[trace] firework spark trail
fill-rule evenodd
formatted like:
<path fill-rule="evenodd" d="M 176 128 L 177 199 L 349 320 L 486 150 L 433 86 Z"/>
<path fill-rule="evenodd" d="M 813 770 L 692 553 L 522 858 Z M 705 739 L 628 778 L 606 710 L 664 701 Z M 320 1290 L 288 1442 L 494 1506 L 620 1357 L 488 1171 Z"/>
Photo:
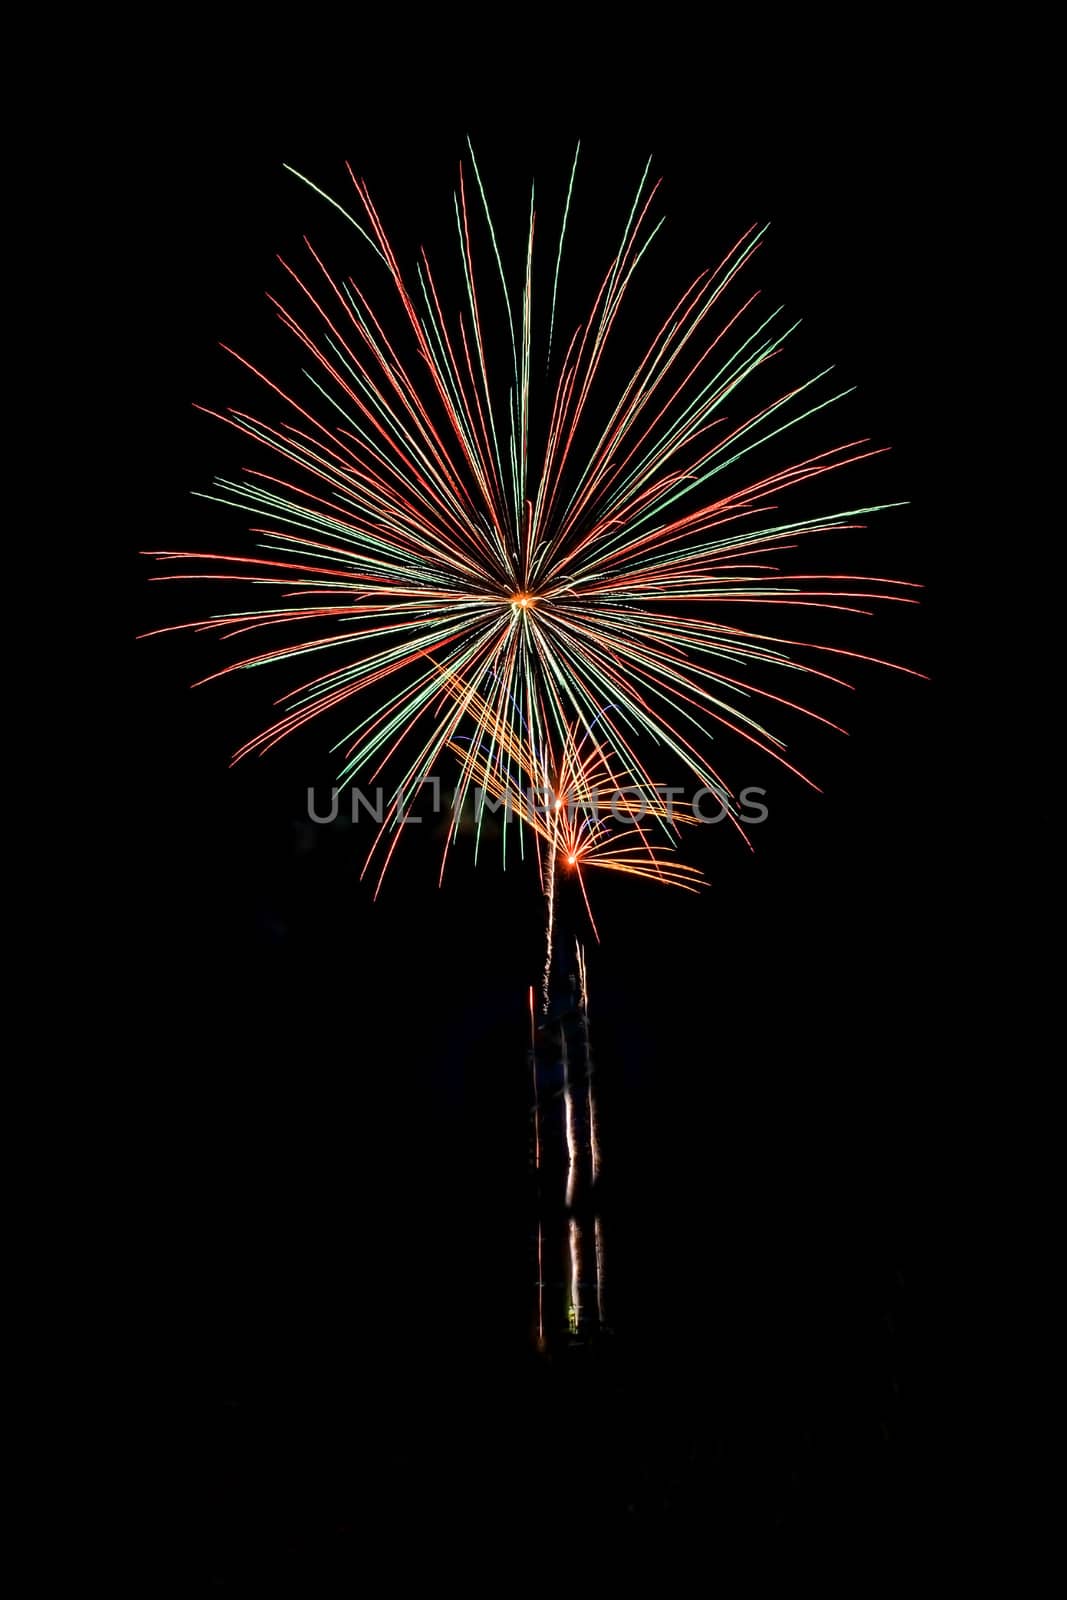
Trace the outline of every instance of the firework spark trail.
<path fill-rule="evenodd" d="M 579 986 L 579 1005 L 585 1062 L 588 1104 L 590 1149 L 590 1182 L 595 1185 L 600 1174 L 601 1162 L 599 1128 L 590 1035 L 588 1005 L 588 986 L 585 950 L 581 943 L 576 940 L 576 955 Z"/>
<path fill-rule="evenodd" d="M 568 1228 L 568 1241 L 570 1270 L 568 1319 L 572 1333 L 577 1333 L 581 1322 L 581 1308 L 582 1237 L 580 1225 L 576 1217 L 570 1216 Z"/>
<path fill-rule="evenodd" d="M 567 1207 L 571 1206 L 574 1199 L 578 1169 L 578 1153 L 573 1090 L 570 1077 L 569 1062 L 565 1032 L 561 1027 L 559 1034 L 563 1084 L 565 1138 L 568 1162 L 565 1196 Z"/>
<path fill-rule="evenodd" d="M 532 1071 L 535 1148 L 535 1170 L 539 1171 L 541 1166 L 540 1113 L 538 1087 L 536 1068 L 536 1029 L 534 991 L 532 985 L 529 991 L 530 1042 L 530 1058 Z"/>
<path fill-rule="evenodd" d="M 782 707 L 836 726 L 814 710 L 749 678 L 767 667 L 839 685 L 822 661 L 879 659 L 747 623 L 748 607 L 865 614 L 875 602 L 915 603 L 906 583 L 777 567 L 799 541 L 860 526 L 881 504 L 791 520 L 777 509 L 784 494 L 879 453 L 859 438 L 750 477 L 748 459 L 842 397 L 823 393 L 824 371 L 747 410 L 738 399 L 793 332 L 779 310 L 753 316 L 757 295 L 736 299 L 736 281 L 763 241 L 755 228 L 678 295 L 654 334 L 628 361 L 630 380 L 599 416 L 592 406 L 631 282 L 658 229 L 647 167 L 586 318 L 556 343 L 564 238 L 576 184 L 577 151 L 554 250 L 544 383 L 535 377 L 536 212 L 531 192 L 519 282 L 514 292 L 473 151 L 473 192 L 462 165 L 454 204 L 465 302 L 453 310 L 423 251 L 413 281 L 405 276 L 365 184 L 349 170 L 363 221 L 325 195 L 371 249 L 401 310 L 397 329 L 388 328 L 367 289 L 333 276 L 310 242 L 303 268 L 283 262 L 289 295 L 270 302 L 309 362 L 302 399 L 237 355 L 282 411 L 275 421 L 235 409 L 216 415 L 275 462 L 217 482 L 209 498 L 253 516 L 257 556 L 153 552 L 182 570 L 165 576 L 254 585 L 254 604 L 179 626 L 233 638 L 279 630 L 275 641 L 209 676 L 264 666 L 314 670 L 278 698 L 278 718 L 239 748 L 234 759 L 259 752 L 364 694 L 373 704 L 336 742 L 343 781 L 398 765 L 403 773 L 372 854 L 384 846 L 379 884 L 400 836 L 403 802 L 475 725 L 457 793 L 508 796 L 525 759 L 556 781 L 555 765 L 588 737 L 603 774 L 652 790 L 641 746 L 655 746 L 722 799 L 736 825 L 730 787 L 709 760 L 717 731 L 745 740 L 805 779 L 758 709 Z M 655 859 L 646 836 L 591 842 L 554 824 L 533 830 L 549 848 L 548 868 L 594 864 L 693 886 L 697 875 Z M 477 267 L 476 227 L 487 232 L 502 297 L 509 371 L 496 375 L 488 300 Z"/>
<path fill-rule="evenodd" d="M 599 1120 L 590 1036 L 588 977 L 585 950 L 580 941 L 576 941 L 576 959 L 579 993 L 579 1004 L 584 1053 L 589 1126 L 590 1162 L 590 1183 L 594 1190 L 600 1176 L 601 1158 Z M 604 1249 L 603 1228 L 597 1196 L 594 1191 L 593 1203 L 597 1208 L 594 1213 L 594 1254 L 597 1319 L 601 1329 L 606 1325 L 604 1288 Z"/>
<path fill-rule="evenodd" d="M 545 889 L 547 913 L 546 924 L 546 949 L 542 980 L 542 1012 L 547 1014 L 549 1007 L 551 976 L 551 969 L 555 937 L 556 881 L 556 869 L 557 851 L 551 847 L 548 854 L 547 873 L 548 877 Z"/>
<path fill-rule="evenodd" d="M 543 1223 L 539 1220 L 537 1230 L 537 1308 L 538 1330 L 538 1342 L 542 1347 L 545 1341 L 544 1326 L 544 1279 L 543 1256 Z"/>

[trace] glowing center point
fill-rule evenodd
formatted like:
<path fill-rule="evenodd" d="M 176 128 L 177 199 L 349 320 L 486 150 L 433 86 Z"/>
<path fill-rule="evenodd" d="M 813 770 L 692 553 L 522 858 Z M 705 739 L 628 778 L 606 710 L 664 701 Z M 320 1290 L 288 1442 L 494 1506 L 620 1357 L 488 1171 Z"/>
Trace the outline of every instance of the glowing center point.
<path fill-rule="evenodd" d="M 520 609 L 525 610 L 533 608 L 536 600 L 536 596 L 530 593 L 523 591 L 514 593 L 510 598 L 512 606 L 516 609 Z"/>
<path fill-rule="evenodd" d="M 568 864 L 572 865 L 576 865 L 576 855 L 570 854 L 567 858 Z"/>

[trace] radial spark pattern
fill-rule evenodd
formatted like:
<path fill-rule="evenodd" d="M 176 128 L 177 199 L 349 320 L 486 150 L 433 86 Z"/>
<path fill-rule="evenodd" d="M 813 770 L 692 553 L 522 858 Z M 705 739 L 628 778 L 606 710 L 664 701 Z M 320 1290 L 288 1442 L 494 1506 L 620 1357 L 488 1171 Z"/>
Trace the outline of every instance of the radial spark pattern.
<path fill-rule="evenodd" d="M 817 534 L 856 526 L 876 505 L 793 519 L 778 508 L 789 490 L 877 452 L 857 439 L 776 467 L 763 467 L 792 427 L 839 399 L 823 371 L 749 410 L 744 397 L 792 330 L 779 313 L 763 314 L 737 281 L 763 237 L 753 229 L 666 308 L 654 336 L 630 352 L 620 393 L 604 393 L 605 352 L 620 341 L 620 310 L 657 227 L 647 169 L 583 321 L 561 339 L 559 289 L 578 155 L 543 275 L 535 267 L 535 210 L 531 193 L 523 261 L 511 277 L 472 152 L 454 199 L 463 296 L 447 304 L 426 254 L 405 277 L 365 184 L 350 173 L 360 217 L 347 215 L 396 299 L 387 314 L 356 278 L 337 278 L 309 243 L 303 265 L 285 265 L 290 294 L 273 304 L 307 362 L 302 388 L 279 384 L 237 356 L 263 383 L 270 415 L 231 410 L 222 418 L 257 447 L 260 462 L 238 480 L 219 479 L 212 497 L 252 516 L 258 552 L 241 556 L 153 551 L 185 576 L 249 585 L 249 603 L 185 626 L 264 642 L 222 672 L 282 663 L 298 674 L 275 719 L 235 753 L 263 752 L 327 712 L 342 781 L 376 779 L 392 762 L 398 798 L 432 775 L 446 749 L 461 759 L 460 792 L 499 802 L 533 780 L 559 793 L 605 796 L 606 785 L 653 787 L 653 755 L 733 804 L 730 786 L 711 757 L 718 734 L 740 737 L 797 771 L 765 717 L 779 705 L 827 720 L 768 684 L 768 669 L 841 681 L 825 665 L 855 653 L 795 637 L 795 626 L 758 624 L 758 616 L 866 609 L 872 599 L 906 601 L 909 584 L 780 568 L 785 555 Z M 533 832 L 561 858 L 691 882 L 695 874 L 665 866 L 644 825 L 618 815 L 568 836 L 550 816 L 534 819 Z"/>

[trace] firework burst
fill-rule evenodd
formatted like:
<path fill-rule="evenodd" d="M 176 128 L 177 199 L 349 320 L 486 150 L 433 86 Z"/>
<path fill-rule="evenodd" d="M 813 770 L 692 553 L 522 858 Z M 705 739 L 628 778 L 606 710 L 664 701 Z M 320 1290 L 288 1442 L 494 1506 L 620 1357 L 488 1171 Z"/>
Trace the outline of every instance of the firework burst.
<path fill-rule="evenodd" d="M 715 793 L 736 821 L 732 788 L 711 757 L 720 733 L 747 741 L 805 779 L 763 717 L 779 706 L 827 722 L 792 696 L 766 688 L 767 669 L 840 683 L 826 660 L 876 659 L 793 636 L 793 627 L 754 625 L 755 616 L 867 610 L 871 601 L 911 603 L 910 584 L 781 568 L 779 562 L 810 536 L 856 527 L 877 505 L 792 520 L 777 508 L 786 492 L 879 452 L 857 438 L 772 470 L 752 471 L 755 454 L 837 400 L 822 372 L 750 410 L 744 396 L 792 330 L 778 311 L 765 316 L 737 282 L 763 237 L 753 228 L 667 307 L 653 336 L 632 352 L 622 390 L 604 400 L 605 351 L 617 342 L 621 306 L 659 225 L 650 216 L 657 187 L 644 172 L 619 240 L 579 325 L 561 338 L 558 293 L 577 167 L 577 152 L 545 276 L 535 271 L 535 207 L 531 191 L 523 263 L 511 281 L 473 152 L 454 196 L 463 296 L 451 305 L 425 254 L 405 277 L 366 185 L 349 171 L 359 215 L 344 214 L 385 272 L 400 313 L 397 329 L 355 278 L 336 278 L 309 242 L 303 266 L 284 264 L 290 295 L 271 301 L 308 362 L 300 396 L 236 356 L 262 383 L 273 409 L 269 417 L 232 409 L 220 417 L 256 446 L 262 463 L 237 480 L 219 479 L 211 497 L 252 517 L 258 553 L 235 556 L 170 550 L 151 553 L 182 570 L 165 575 L 251 586 L 249 603 L 181 626 L 263 644 L 211 676 L 281 663 L 301 678 L 278 702 L 280 714 L 234 755 L 260 753 L 330 712 L 342 781 L 376 779 L 391 763 L 400 769 L 384 865 L 395 847 L 401 798 L 430 776 L 446 750 L 462 764 L 457 794 L 494 807 L 534 785 L 562 802 L 558 813 L 521 811 L 552 871 L 597 866 L 693 887 L 698 874 L 667 859 L 677 829 L 663 812 L 647 762 L 653 750 Z M 599 806 L 631 785 L 645 791 L 642 816 Z M 487 330 L 500 318 L 502 345 Z"/>
<path fill-rule="evenodd" d="M 573 871 L 588 905 L 582 875 L 589 867 L 614 871 L 694 890 L 701 880 L 701 871 L 673 857 L 680 824 L 695 824 L 693 815 L 672 806 L 665 785 L 633 786 L 628 774 L 614 772 L 594 731 L 567 727 L 558 753 L 495 726 L 491 704 L 481 695 L 463 694 L 465 708 L 481 730 L 475 735 L 453 740 L 448 747 L 460 763 L 460 778 L 456 789 L 457 813 L 471 793 L 478 822 L 487 807 L 503 813 L 505 824 L 516 817 L 531 830 L 537 842 L 542 884 L 547 886 L 556 870 Z"/>

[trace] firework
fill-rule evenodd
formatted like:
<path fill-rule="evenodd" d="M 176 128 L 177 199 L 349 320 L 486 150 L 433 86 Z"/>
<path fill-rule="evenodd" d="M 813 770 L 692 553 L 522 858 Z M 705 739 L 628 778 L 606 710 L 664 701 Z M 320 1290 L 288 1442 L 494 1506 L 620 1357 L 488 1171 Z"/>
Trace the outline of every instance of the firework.
<path fill-rule="evenodd" d="M 713 791 L 736 822 L 733 791 L 711 757 L 719 734 L 747 740 L 807 781 L 763 717 L 777 706 L 829 720 L 765 683 L 766 669 L 840 683 L 826 659 L 875 659 L 751 621 L 758 615 L 867 610 L 872 600 L 911 603 L 910 584 L 781 568 L 778 563 L 811 536 L 857 526 L 877 505 L 791 519 L 777 508 L 787 491 L 878 453 L 861 438 L 767 471 L 751 469 L 757 453 L 838 399 L 822 372 L 749 411 L 744 397 L 793 329 L 778 311 L 765 316 L 737 283 L 763 238 L 754 228 L 666 308 L 656 334 L 630 354 L 621 393 L 603 394 L 605 352 L 619 341 L 620 308 L 659 225 L 651 217 L 657 186 L 644 171 L 621 235 L 577 328 L 562 334 L 559 289 L 578 162 L 577 151 L 542 285 L 531 191 L 523 261 L 512 279 L 472 151 L 454 194 L 462 299 L 449 304 L 426 253 L 405 277 L 366 185 L 349 171 L 360 216 L 345 212 L 399 307 L 398 330 L 361 279 L 336 277 L 309 243 L 303 265 L 286 264 L 288 298 L 271 300 L 308 366 L 300 394 L 236 356 L 263 384 L 271 415 L 231 409 L 220 417 L 258 448 L 262 462 L 239 479 L 219 479 L 209 497 L 252 517 L 257 554 L 151 553 L 181 569 L 167 575 L 251 586 L 246 605 L 180 626 L 262 643 L 212 676 L 279 664 L 300 679 L 280 697 L 280 714 L 234 755 L 260 753 L 327 713 L 341 782 L 398 770 L 395 799 L 385 823 L 383 872 L 397 843 L 404 798 L 432 774 L 446 750 L 460 759 L 459 798 L 494 808 L 534 784 L 560 805 L 525 817 L 550 871 L 597 866 L 692 887 L 700 875 L 668 859 L 678 831 L 656 803 L 650 751 Z M 597 809 L 607 796 L 634 787 L 646 797 L 641 818 L 615 803 L 610 822 Z"/>
<path fill-rule="evenodd" d="M 481 730 L 477 735 L 451 741 L 449 748 L 460 762 L 460 779 L 455 795 L 460 804 L 473 790 L 475 815 L 480 820 L 487 806 L 526 825 L 537 841 L 542 884 L 550 886 L 556 871 L 574 872 L 595 929 L 582 875 L 587 868 L 610 870 L 695 890 L 702 876 L 699 870 L 673 858 L 680 825 L 694 825 L 695 817 L 672 806 L 661 783 L 645 789 L 633 785 L 627 774 L 614 773 L 593 729 L 566 727 L 558 755 L 544 744 L 536 748 L 528 737 L 515 736 L 510 728 L 496 729 L 490 704 L 482 695 L 463 693 L 464 705 Z M 656 824 L 664 838 L 652 832 Z M 457 826 L 458 806 L 451 830 Z"/>

